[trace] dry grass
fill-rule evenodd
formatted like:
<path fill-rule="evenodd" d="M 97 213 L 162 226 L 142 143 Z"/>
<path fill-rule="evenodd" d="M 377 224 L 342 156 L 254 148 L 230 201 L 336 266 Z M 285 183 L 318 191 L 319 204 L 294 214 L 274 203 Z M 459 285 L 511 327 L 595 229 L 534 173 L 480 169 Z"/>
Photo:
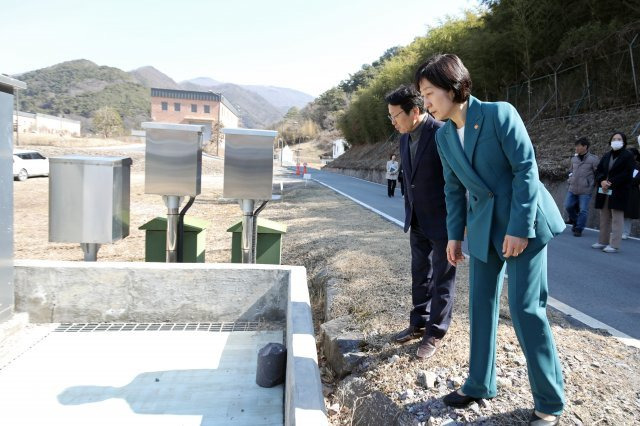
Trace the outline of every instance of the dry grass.
<path fill-rule="evenodd" d="M 114 146 L 114 147 L 136 143 L 140 143 L 140 139 L 132 137 L 110 138 L 97 138 L 62 136 L 55 134 L 19 133 L 19 144 L 16 144 L 16 148 L 22 148 L 27 147 L 31 148 L 30 145 L 43 146 L 75 148 L 84 148 Z M 16 140 L 16 136 L 14 132 L 14 141 Z"/>
<path fill-rule="evenodd" d="M 466 264 L 459 268 L 453 323 L 436 356 L 428 361 L 419 361 L 414 356 L 417 344 L 399 345 L 389 343 L 392 335 L 407 325 L 410 306 L 409 244 L 407 235 L 394 225 L 324 188 L 308 186 L 290 190 L 284 203 L 269 207 L 270 214 L 289 226 L 284 251 L 284 263 L 306 265 L 312 283 L 319 275 L 328 274 L 335 282 L 339 291 L 330 310 L 333 317 L 351 314 L 355 324 L 366 334 L 367 368 L 357 374 L 366 378 L 371 390 L 381 391 L 406 408 L 422 415 L 424 422 L 430 415 L 435 425 L 451 416 L 462 422 L 484 421 L 488 424 L 505 425 L 520 424 L 526 420 L 533 405 L 523 357 L 510 321 L 506 301 L 503 296 L 498 337 L 498 375 L 513 382 L 510 388 L 500 388 L 498 397 L 478 414 L 464 410 L 448 410 L 438 406 L 438 398 L 451 391 L 451 378 L 465 377 L 469 350 L 468 295 L 468 269 Z M 568 423 L 627 425 L 640 418 L 640 380 L 640 352 L 596 331 L 574 326 L 556 311 L 550 311 L 549 315 L 565 374 L 566 408 L 563 419 Z M 442 377 L 437 389 L 423 390 L 416 382 L 418 370 L 432 370 Z M 331 418 L 332 424 L 349 424 L 351 413 L 344 412 Z M 399 396 L 407 389 L 415 390 L 416 397 L 402 400 Z M 323 368 L 325 382 L 332 381 L 331 372 Z M 329 404 L 341 401 L 336 394 L 327 399 Z M 400 358 L 394 363 L 388 362 L 394 354 Z"/>

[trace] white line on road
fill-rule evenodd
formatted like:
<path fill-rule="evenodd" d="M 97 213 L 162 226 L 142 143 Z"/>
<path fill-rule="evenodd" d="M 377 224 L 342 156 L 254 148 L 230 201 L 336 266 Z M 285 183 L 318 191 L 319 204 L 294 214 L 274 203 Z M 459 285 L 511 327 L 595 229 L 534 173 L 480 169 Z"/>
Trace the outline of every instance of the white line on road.
<path fill-rule="evenodd" d="M 386 219 L 403 228 L 404 224 L 400 221 L 362 202 L 335 188 L 329 185 L 319 181 L 316 179 L 311 179 L 344 196 L 348 198 L 358 204 L 385 218 Z"/>
<path fill-rule="evenodd" d="M 603 329 L 610 333 L 611 335 L 624 344 L 638 348 L 640 348 L 640 340 L 634 338 L 612 327 L 593 318 L 586 314 L 563 303 L 549 296 L 548 303 L 550 306 L 592 328 L 597 329 Z M 335 188 L 316 179 L 311 179 L 330 189 L 342 195 L 369 210 L 381 216 L 402 228 L 404 226 L 402 222 L 366 204 Z"/>
<path fill-rule="evenodd" d="M 611 335 L 625 344 L 633 347 L 640 348 L 640 340 L 636 339 L 585 314 L 549 296 L 548 301 L 549 305 L 565 314 L 570 316 L 590 327 L 596 329 L 603 329 L 609 332 Z"/>

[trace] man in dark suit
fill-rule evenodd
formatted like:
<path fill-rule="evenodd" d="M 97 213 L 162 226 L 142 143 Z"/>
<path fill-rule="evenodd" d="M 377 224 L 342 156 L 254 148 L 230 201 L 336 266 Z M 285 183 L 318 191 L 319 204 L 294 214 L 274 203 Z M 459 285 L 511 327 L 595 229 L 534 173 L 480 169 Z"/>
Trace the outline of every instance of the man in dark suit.
<path fill-rule="evenodd" d="M 398 132 L 402 134 L 400 141 L 400 152 L 405 192 L 405 217 L 404 232 L 410 231 L 412 290 L 412 300 L 413 308 L 410 314 L 409 327 L 395 335 L 395 341 L 402 343 L 422 337 L 417 353 L 418 358 L 425 359 L 433 356 L 440 340 L 444 337 L 451 321 L 455 286 L 455 268 L 447 261 L 446 250 L 448 239 L 446 225 L 446 210 L 444 194 L 444 181 L 442 165 L 436 148 L 435 133 L 444 123 L 435 120 L 425 112 L 423 98 L 416 89 L 410 86 L 401 86 L 384 97 L 388 105 L 389 118 Z"/>

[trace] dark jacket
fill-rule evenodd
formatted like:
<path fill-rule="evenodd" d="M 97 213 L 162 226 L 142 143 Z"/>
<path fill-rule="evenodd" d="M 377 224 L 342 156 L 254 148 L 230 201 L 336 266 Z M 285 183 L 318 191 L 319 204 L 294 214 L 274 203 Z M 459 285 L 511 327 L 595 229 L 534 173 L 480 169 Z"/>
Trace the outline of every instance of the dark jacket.
<path fill-rule="evenodd" d="M 415 164 L 411 163 L 409 148 L 409 134 L 403 134 L 400 139 L 400 151 L 405 189 L 405 215 L 404 232 L 408 231 L 411 224 L 412 216 L 415 215 L 421 229 L 427 238 L 435 240 L 447 240 L 446 219 L 446 209 L 444 193 L 444 180 L 441 161 L 437 151 L 435 139 L 435 132 L 444 124 L 428 116 L 423 126 L 415 157 Z"/>
<path fill-rule="evenodd" d="M 638 171 L 636 175 L 632 180 L 628 199 L 627 208 L 626 206 L 624 217 L 630 219 L 640 219 L 640 162 L 638 161 L 640 156 L 637 151 L 630 150 L 634 155 L 636 159 L 634 169 Z"/>
<path fill-rule="evenodd" d="M 609 180 L 612 184 L 610 188 L 613 192 L 609 197 L 608 209 L 625 210 L 628 200 L 634 165 L 634 159 L 632 154 L 626 149 L 621 149 L 618 156 L 609 170 L 609 164 L 612 153 L 612 150 L 603 155 L 598 165 L 595 176 L 596 180 L 595 187 L 600 188 L 602 180 Z M 602 209 L 607 196 L 598 192 L 596 196 L 595 205 L 595 209 Z"/>

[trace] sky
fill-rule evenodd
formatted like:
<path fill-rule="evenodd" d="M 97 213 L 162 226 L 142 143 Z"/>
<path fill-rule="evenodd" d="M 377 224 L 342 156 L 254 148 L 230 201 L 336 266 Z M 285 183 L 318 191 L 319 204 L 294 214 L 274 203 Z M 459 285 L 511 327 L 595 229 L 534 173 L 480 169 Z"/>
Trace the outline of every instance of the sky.
<path fill-rule="evenodd" d="M 255 84 L 291 88 L 316 96 L 336 85 L 360 69 L 362 65 L 375 61 L 390 47 L 407 45 L 416 37 L 421 36 L 448 17 L 460 16 L 465 10 L 478 8 L 478 0 L 306 0 L 229 0 L 153 0 L 0 0 L 0 12 L 3 16 L 0 28 L 0 73 L 12 75 L 50 66 L 69 60 L 82 59 L 128 71 L 147 65 L 154 67 L 178 82 L 198 77 L 208 77 L 219 81 L 240 84 Z"/>

